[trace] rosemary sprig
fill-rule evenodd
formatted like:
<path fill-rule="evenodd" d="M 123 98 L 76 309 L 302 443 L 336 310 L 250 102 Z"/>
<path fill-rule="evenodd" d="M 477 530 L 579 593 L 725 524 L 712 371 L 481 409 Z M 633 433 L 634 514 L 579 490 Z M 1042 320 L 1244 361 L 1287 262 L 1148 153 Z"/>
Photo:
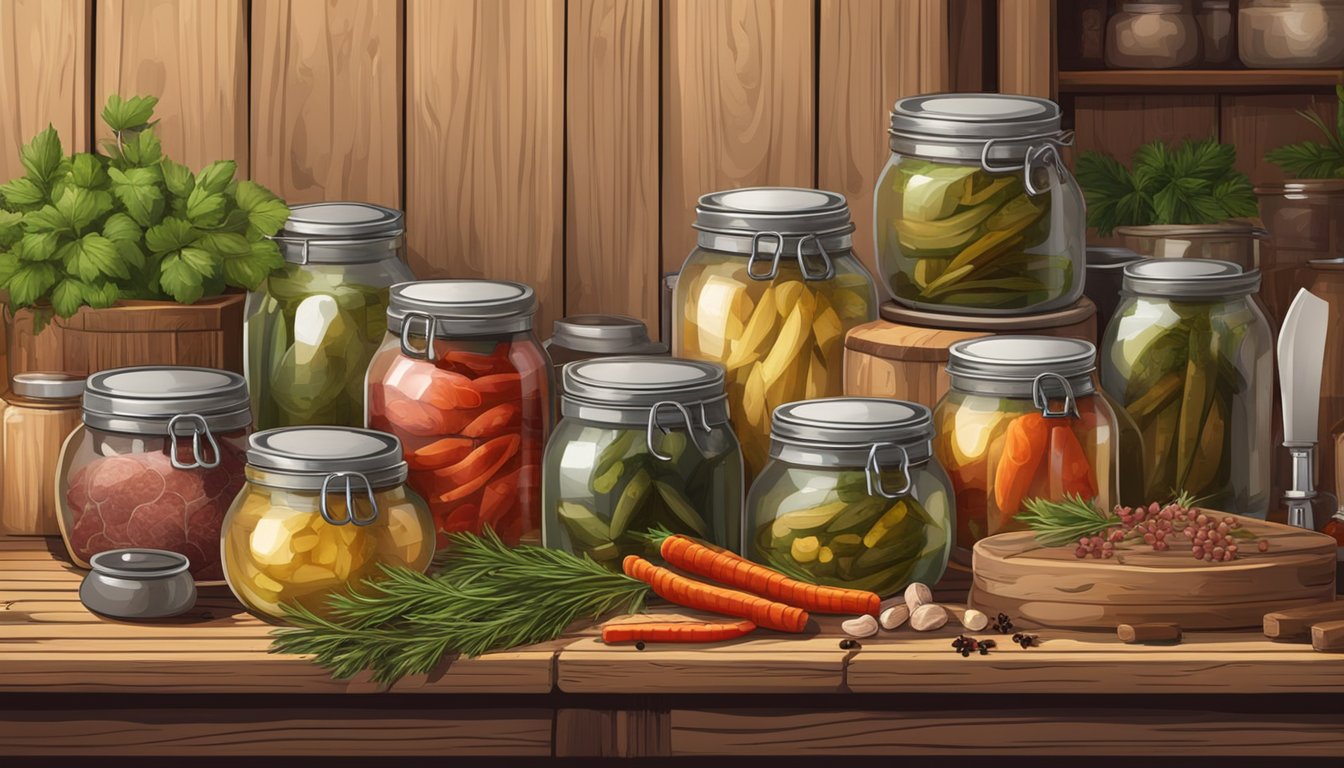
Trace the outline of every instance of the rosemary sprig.
<path fill-rule="evenodd" d="M 1076 542 L 1081 537 L 1095 535 L 1119 523 L 1119 519 L 1108 513 L 1098 509 L 1079 495 L 1070 495 L 1060 502 L 1041 498 L 1033 498 L 1025 502 L 1026 512 L 1017 514 L 1016 519 L 1025 524 L 1034 532 L 1037 540 L 1044 546 L 1061 546 Z"/>

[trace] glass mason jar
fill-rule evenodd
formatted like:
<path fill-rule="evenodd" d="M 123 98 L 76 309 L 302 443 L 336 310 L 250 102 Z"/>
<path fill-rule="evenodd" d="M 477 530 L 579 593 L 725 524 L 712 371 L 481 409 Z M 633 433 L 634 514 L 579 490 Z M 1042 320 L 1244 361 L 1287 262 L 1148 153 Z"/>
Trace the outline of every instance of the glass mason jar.
<path fill-rule="evenodd" d="M 637 355 L 665 355 L 668 351 L 667 345 L 652 341 L 643 322 L 635 318 L 617 315 L 573 315 L 554 321 L 553 334 L 544 344 L 557 372 L 567 363 L 606 357 Z"/>
<path fill-rule="evenodd" d="M 433 559 L 434 539 L 429 513 L 422 499 L 406 487 L 407 467 L 397 438 L 371 430 L 337 427 L 291 427 L 256 433 L 251 437 L 247 451 L 246 484 L 225 517 L 221 547 L 225 577 L 232 592 L 245 607 L 266 619 L 284 619 L 282 604 L 300 607 L 329 618 L 328 597 L 336 593 L 365 592 L 366 581 L 381 576 L 380 565 L 399 566 L 424 571 Z"/>
<path fill-rule="evenodd" d="M 364 203 L 338 202 L 294 206 L 282 232 L 275 237 L 285 258 L 285 265 L 271 276 L 247 299 L 243 357 L 258 430 L 301 425 L 363 426 L 364 377 L 369 362 L 385 333 L 389 286 L 414 279 L 401 257 L 404 227 L 402 212 Z"/>
<path fill-rule="evenodd" d="M 551 421 L 552 364 L 532 329 L 537 300 L 531 288 L 520 283 L 480 280 L 435 280 L 394 285 L 387 314 L 388 332 L 368 370 L 367 426 L 398 436 L 410 467 L 409 485 L 428 502 L 442 546 L 446 533 L 492 528 L 507 544 L 541 543 L 541 461 Z"/>
<path fill-rule="evenodd" d="M 1238 44 L 1241 61 L 1249 68 L 1327 68 L 1344 66 L 1344 0 L 1243 0 L 1239 5 L 1238 28 Z"/>
<path fill-rule="evenodd" d="M 1259 272 L 1243 273 L 1237 265 L 1219 260 L 1144 260 L 1125 267 L 1123 300 L 1107 328 L 1101 348 L 1101 385 L 1123 405 L 1142 434 L 1147 497 L 1160 501 L 1184 492 L 1200 500 L 1201 506 L 1264 519 L 1268 510 L 1271 455 L 1270 419 L 1273 388 L 1270 329 L 1253 295 L 1261 284 Z"/>
<path fill-rule="evenodd" d="M 890 146 L 893 153 L 877 183 L 873 210 L 878 263 L 894 300 L 911 308 L 958 314 L 1011 315 L 1043 312 L 1069 306 L 1082 295 L 1086 223 L 1081 189 L 1061 160 L 1059 149 L 1072 143 L 1072 132 L 1062 131 L 1060 106 L 1046 99 L 1004 94 L 944 94 L 904 98 L 896 103 L 891 115 Z"/>
<path fill-rule="evenodd" d="M 1079 339 L 1036 336 L 998 336 L 957 342 L 949 348 L 948 372 L 951 386 L 935 408 L 935 453 L 952 481 L 958 504 L 956 541 L 959 559 L 965 558 L 977 540 L 998 533 L 1026 528 L 1015 519 L 1029 499 L 1042 498 L 1057 501 L 1076 494 L 1109 512 L 1118 499 L 1119 460 L 1117 416 L 1093 383 L 1097 353 L 1093 343 Z M 1136 473 L 1142 467 L 1136 460 L 1129 466 Z"/>
<path fill-rule="evenodd" d="M 1122 2 L 1118 11 L 1108 22 L 1106 39 L 1105 60 L 1108 67 L 1126 69 L 1158 69 L 1184 67 L 1194 64 L 1199 60 L 1202 46 L 1200 28 L 1191 9 L 1191 0 L 1169 0 L 1165 2 Z"/>
<path fill-rule="evenodd" d="M 933 421 L 928 407 L 893 399 L 844 397 L 794 402 L 774 410 L 770 462 L 752 485 L 745 505 L 751 532 L 747 537 L 747 556 L 770 567 L 820 584 L 873 591 L 884 597 L 902 592 L 912 582 L 932 584 L 940 580 L 949 559 L 955 504 L 950 481 L 932 454 Z"/>
<path fill-rule="evenodd" d="M 54 372 L 24 372 L 15 374 L 6 393 L 0 401 L 0 534 L 46 536 L 59 534 L 59 507 L 52 478 L 58 473 L 62 445 L 71 432 L 82 423 L 81 399 L 86 377 Z"/>
<path fill-rule="evenodd" d="M 82 423 L 64 442 L 55 482 L 61 533 L 74 563 L 86 569 L 93 554 L 113 549 L 134 548 L 169 550 L 186 556 L 197 584 L 219 583 L 223 578 L 218 541 L 224 516 L 243 484 L 245 441 L 252 420 L 245 378 L 235 373 L 205 368 L 161 366 L 114 369 L 91 375 L 84 385 Z"/>
<path fill-rule="evenodd" d="M 747 480 L 759 473 L 768 459 L 771 409 L 792 401 L 842 394 L 843 337 L 854 326 L 877 319 L 877 298 L 874 283 L 851 249 L 853 225 L 845 198 L 837 193 L 795 188 L 758 188 L 716 192 L 700 197 L 696 211 L 697 246 L 686 261 L 675 285 L 673 355 L 719 363 L 726 368 L 731 418 L 743 451 Z"/>
<path fill-rule="evenodd" d="M 716 365 L 679 359 L 629 356 L 571 363 L 564 368 L 562 417 L 546 448 L 543 485 L 543 537 L 546 546 L 584 554 L 618 572 L 626 554 L 657 555 L 643 535 L 656 527 L 695 537 L 740 553 L 744 483 L 741 453 L 730 426 L 723 369 Z"/>

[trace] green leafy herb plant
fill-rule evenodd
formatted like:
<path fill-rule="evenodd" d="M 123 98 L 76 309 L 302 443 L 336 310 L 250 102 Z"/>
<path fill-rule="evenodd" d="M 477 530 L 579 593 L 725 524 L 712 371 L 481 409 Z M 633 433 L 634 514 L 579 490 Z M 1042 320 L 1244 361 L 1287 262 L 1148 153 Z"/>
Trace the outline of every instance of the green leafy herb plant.
<path fill-rule="evenodd" d="M 229 287 L 255 290 L 271 271 L 284 263 L 277 246 L 271 239 L 290 215 L 285 203 L 256 182 L 235 180 L 236 164 L 229 160 L 213 162 L 196 173 L 164 156 L 152 119 L 157 98 L 110 96 L 101 116 L 114 135 L 102 145 L 105 152 L 65 155 L 60 138 L 50 125 L 20 151 L 25 174 L 0 186 L 0 288 L 8 292 L 10 311 L 33 306 L 41 324 L 51 311 L 68 318 L 84 306 L 103 309 L 122 299 L 159 300 L 188 304 L 224 293 Z"/>
<path fill-rule="evenodd" d="M 1235 169 L 1236 151 L 1234 146 L 1210 138 L 1198 141 L 1188 140 L 1173 148 L 1158 140 L 1137 149 L 1128 168 L 1108 154 L 1092 151 L 1082 152 L 1077 161 L 1077 176 L 1085 194 L 1088 224 L 1104 236 L 1109 236 L 1115 228 L 1124 226 L 1213 224 L 1240 217 L 1251 217 L 1258 214 L 1258 204 L 1249 177 Z"/>
<path fill-rule="evenodd" d="M 1326 142 L 1308 141 L 1285 145 L 1270 151 L 1265 156 L 1268 161 L 1277 165 L 1291 177 L 1301 179 L 1321 179 L 1344 178 L 1344 85 L 1336 85 L 1337 105 L 1333 130 L 1315 111 L 1299 109 L 1298 114 L 1317 128 L 1325 138 Z"/>

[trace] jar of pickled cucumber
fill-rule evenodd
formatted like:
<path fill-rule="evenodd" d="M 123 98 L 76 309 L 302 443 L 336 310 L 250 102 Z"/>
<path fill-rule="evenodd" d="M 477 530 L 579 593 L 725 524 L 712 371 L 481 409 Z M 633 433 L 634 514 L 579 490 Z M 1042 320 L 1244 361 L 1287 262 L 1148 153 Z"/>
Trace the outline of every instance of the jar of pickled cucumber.
<path fill-rule="evenodd" d="M 923 405 L 891 399 L 842 397 L 798 402 L 779 407 L 773 412 L 770 461 L 752 485 L 746 503 L 748 526 L 747 557 L 785 573 L 818 584 L 869 590 L 884 596 L 897 594 L 914 582 L 933 584 L 941 578 L 949 558 L 956 502 L 950 481 L 932 454 L 933 420 L 929 409 Z"/>
<path fill-rule="evenodd" d="M 853 225 L 845 198 L 833 192 L 788 188 L 760 188 L 715 192 L 701 197 L 696 210 L 697 246 L 686 260 L 674 288 L 673 355 L 715 362 L 725 366 L 732 422 L 742 448 L 748 480 L 760 472 L 768 458 L 771 409 L 788 402 L 842 394 L 843 336 L 856 325 L 876 320 L 877 298 L 873 281 L 852 251 Z"/>
<path fill-rule="evenodd" d="M 386 330 L 386 312 L 390 285 L 415 279 L 402 259 L 404 225 L 402 212 L 366 203 L 336 202 L 294 206 L 283 230 L 275 237 L 285 258 L 285 265 L 274 273 L 247 299 L 244 344 L 244 364 L 258 430 L 303 425 L 364 426 L 364 373 Z"/>
<path fill-rule="evenodd" d="M 959 560 L 967 560 L 973 544 L 988 535 L 1026 528 L 1016 518 L 1030 499 L 1060 501 L 1076 495 L 1109 511 L 1117 500 L 1120 465 L 1120 430 L 1115 411 L 1093 384 L 1097 349 L 1086 340 L 1038 336 L 1000 336 L 960 341 L 949 347 L 948 372 L 951 386 L 935 409 L 935 453 L 952 480 L 958 503 L 956 547 Z M 1142 465 L 1135 461 L 1125 466 L 1136 474 Z"/>
<path fill-rule="evenodd" d="M 961 314 L 1007 315 L 1043 312 L 1072 305 L 1083 292 L 1086 223 L 1081 188 L 1062 162 L 1060 149 L 1072 143 L 1072 132 L 1062 131 L 1060 106 L 1046 99 L 1006 94 L 939 94 L 904 98 L 896 103 L 889 120 L 891 156 L 876 185 L 874 222 L 878 263 L 888 289 L 896 301 L 912 308 Z"/>
<path fill-rule="evenodd" d="M 224 575 L 232 592 L 246 608 L 268 620 L 284 619 L 284 605 L 299 607 L 328 618 L 328 596 L 366 590 L 366 581 L 382 576 L 381 565 L 426 570 L 434 553 L 434 539 L 429 513 L 422 499 L 406 487 L 407 467 L 397 438 L 371 430 L 334 427 L 292 427 L 252 434 L 247 451 L 246 485 L 231 506 L 224 521 L 222 540 Z"/>
<path fill-rule="evenodd" d="M 740 553 L 743 494 L 742 457 L 730 425 L 723 368 L 713 364 L 665 357 L 629 356 L 570 363 L 563 370 L 562 418 L 546 447 L 543 485 L 543 535 L 545 545 L 586 555 L 618 572 L 626 554 L 650 555 L 657 552 L 644 535 L 654 528 L 689 535 Z"/>
<path fill-rule="evenodd" d="M 1101 385 L 1121 403 L 1139 429 L 1143 442 L 1144 476 L 1148 497 L 1159 501 L 1184 492 L 1206 507 L 1264 519 L 1270 503 L 1271 431 L 1273 368 L 1270 327 L 1254 296 L 1260 285 L 1259 271 L 1244 272 L 1232 262 L 1200 259 L 1157 259 L 1131 263 L 1124 270 L 1122 301 L 1107 328 L 1101 346 Z"/>
<path fill-rule="evenodd" d="M 394 285 L 387 314 L 388 332 L 368 369 L 367 425 L 399 437 L 410 469 L 409 485 L 427 500 L 443 545 L 449 532 L 492 530 L 507 543 L 541 543 L 541 461 L 552 417 L 553 364 L 532 329 L 537 300 L 532 289 L 520 283 L 482 280 L 433 280 Z"/>

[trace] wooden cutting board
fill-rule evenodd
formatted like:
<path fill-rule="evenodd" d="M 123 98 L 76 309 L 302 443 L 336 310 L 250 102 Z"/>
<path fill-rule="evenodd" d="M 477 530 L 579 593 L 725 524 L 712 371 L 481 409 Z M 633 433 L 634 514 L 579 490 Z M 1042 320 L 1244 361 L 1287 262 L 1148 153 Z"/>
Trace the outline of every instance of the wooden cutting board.
<path fill-rule="evenodd" d="M 969 603 L 992 616 L 1003 611 L 1019 626 L 1114 629 L 1120 623 L 1173 622 L 1188 630 L 1261 627 L 1265 612 L 1334 599 L 1336 543 L 1330 536 L 1274 523 L 1239 517 L 1243 527 L 1271 545 L 1267 552 L 1259 553 L 1254 542 L 1243 545 L 1240 559 L 1212 564 L 1194 560 L 1188 548 L 1157 553 L 1144 544 L 1119 549 L 1114 559 L 1076 559 L 1073 547 L 1044 548 L 1030 532 L 1005 533 L 986 538 L 974 545 L 973 580 Z"/>

